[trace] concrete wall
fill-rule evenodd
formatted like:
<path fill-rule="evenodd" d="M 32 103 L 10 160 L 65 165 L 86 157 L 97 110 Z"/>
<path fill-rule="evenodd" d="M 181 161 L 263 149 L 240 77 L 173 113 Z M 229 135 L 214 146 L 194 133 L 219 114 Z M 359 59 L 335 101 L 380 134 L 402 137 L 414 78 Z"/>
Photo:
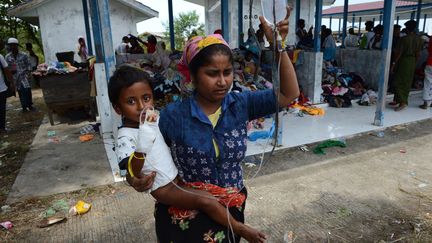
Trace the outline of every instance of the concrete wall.
<path fill-rule="evenodd" d="M 347 48 L 345 49 L 337 49 L 337 61 L 339 66 L 343 68 L 345 72 L 355 72 L 361 76 L 364 80 L 366 85 L 374 90 L 378 90 L 379 82 L 381 71 L 382 66 L 385 60 L 382 56 L 382 52 L 377 50 L 362 50 L 355 48 Z"/>
<path fill-rule="evenodd" d="M 55 61 L 57 60 L 55 53 L 59 52 L 72 51 L 77 52 L 78 36 L 83 36 L 86 40 L 86 34 L 84 22 L 82 3 L 81 1 L 59 0 L 55 0 L 47 3 L 36 9 L 39 19 L 44 53 L 46 62 Z M 110 15 L 114 48 L 121 43 L 121 38 L 130 33 L 137 34 L 136 23 L 136 11 L 121 4 L 116 1 L 110 0 Z M 80 61 L 78 55 L 75 55 L 75 60 Z"/>
<path fill-rule="evenodd" d="M 221 6 L 211 9 L 216 4 L 220 2 L 219 0 L 205 0 L 205 6 L 206 20 L 205 29 L 207 34 L 211 34 L 217 29 L 221 29 Z M 229 45 L 233 48 L 238 47 L 238 14 L 237 1 L 229 1 L 229 15 L 230 37 Z M 315 4 L 315 0 L 301 0 L 301 18 L 305 19 L 307 29 L 314 24 Z M 295 0 L 288 0 L 289 5 L 294 8 L 290 20 L 290 31 L 287 43 L 290 45 L 294 45 L 296 40 L 295 35 Z M 258 29 L 259 21 L 258 16 L 262 15 L 261 1 L 255 0 L 252 11 L 253 19 L 252 23 L 255 30 Z M 247 38 L 247 31 L 249 27 L 249 0 L 243 0 L 243 31 L 245 34 L 245 38 Z"/>

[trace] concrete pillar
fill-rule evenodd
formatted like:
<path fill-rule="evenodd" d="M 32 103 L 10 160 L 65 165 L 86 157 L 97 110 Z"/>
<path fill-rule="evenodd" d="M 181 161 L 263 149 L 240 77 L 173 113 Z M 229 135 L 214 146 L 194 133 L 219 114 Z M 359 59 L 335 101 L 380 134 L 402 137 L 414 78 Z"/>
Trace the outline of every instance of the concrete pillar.
<path fill-rule="evenodd" d="M 296 71 L 299 84 L 302 88 L 305 95 L 314 103 L 320 103 L 321 99 L 322 87 L 321 89 L 322 81 L 322 76 L 323 52 L 304 52 L 299 55 L 304 55 L 304 63 L 296 68 Z"/>

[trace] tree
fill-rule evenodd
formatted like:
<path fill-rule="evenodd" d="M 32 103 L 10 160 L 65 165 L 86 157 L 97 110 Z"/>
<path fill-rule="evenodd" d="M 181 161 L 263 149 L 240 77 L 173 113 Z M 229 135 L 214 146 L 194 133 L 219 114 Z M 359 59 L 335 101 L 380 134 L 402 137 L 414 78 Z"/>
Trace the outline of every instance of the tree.
<path fill-rule="evenodd" d="M 204 24 L 199 22 L 199 16 L 195 10 L 184 13 L 180 13 L 179 16 L 174 18 L 174 29 L 175 41 L 176 49 L 181 50 L 184 48 L 184 44 L 185 40 L 189 39 L 193 35 L 204 35 Z M 170 35 L 169 30 L 169 23 L 167 22 L 162 24 L 164 25 L 166 31 L 164 35 L 168 36 Z"/>
<path fill-rule="evenodd" d="M 20 40 L 20 43 L 31 42 L 34 44 L 34 49 L 37 54 L 40 54 L 42 47 L 40 35 L 39 30 L 37 27 L 30 24 L 17 18 L 8 15 L 8 10 L 13 7 L 25 2 L 24 0 L 2 0 L 0 3 L 0 40 L 6 40 L 10 37 L 15 37 Z"/>

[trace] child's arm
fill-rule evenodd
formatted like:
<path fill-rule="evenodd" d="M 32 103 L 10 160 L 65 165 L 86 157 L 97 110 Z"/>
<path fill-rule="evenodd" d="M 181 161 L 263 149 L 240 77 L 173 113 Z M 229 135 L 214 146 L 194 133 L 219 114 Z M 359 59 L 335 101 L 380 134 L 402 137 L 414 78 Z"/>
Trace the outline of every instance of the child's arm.
<path fill-rule="evenodd" d="M 229 223 L 230 223 L 235 234 L 237 234 L 245 238 L 249 242 L 265 242 L 266 236 L 262 233 L 250 227 L 245 225 L 234 219 L 224 206 L 221 205 L 216 198 L 210 199 L 213 197 L 210 193 L 198 190 L 182 187 L 186 192 L 172 184 L 174 183 L 170 183 L 150 193 L 158 202 L 184 209 L 197 209 L 204 212 L 212 219 L 219 224 L 229 227 Z"/>

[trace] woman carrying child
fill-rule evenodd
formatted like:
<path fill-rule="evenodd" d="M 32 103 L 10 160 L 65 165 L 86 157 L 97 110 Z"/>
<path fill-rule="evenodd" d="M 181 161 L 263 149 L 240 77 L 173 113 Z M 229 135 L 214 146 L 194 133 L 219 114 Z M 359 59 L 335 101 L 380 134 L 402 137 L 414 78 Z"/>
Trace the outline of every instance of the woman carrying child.
<path fill-rule="evenodd" d="M 214 185 L 221 194 L 229 193 L 225 188 L 233 188 L 244 196 L 244 200 L 231 200 L 241 202 L 241 205 L 227 205 L 232 216 L 236 221 L 244 222 L 245 199 L 248 195 L 243 183 L 243 174 L 241 163 L 245 157 L 247 138 L 246 122 L 277 112 L 277 105 L 284 108 L 299 95 L 298 83 L 295 72 L 286 52 L 282 51 L 277 54 L 281 62 L 280 66 L 281 93 L 278 100 L 274 90 L 237 93 L 229 92 L 233 81 L 233 56 L 230 48 L 220 35 L 215 34 L 205 37 L 195 37 L 187 42 L 181 62 L 189 68 L 191 80 L 195 88 L 194 95 L 179 102 L 168 105 L 161 113 L 159 124 L 159 128 L 166 143 L 171 148 L 171 154 L 181 179 L 178 183 L 194 184 L 199 189 L 207 189 L 205 185 Z M 156 231 L 159 242 L 240 242 L 239 231 L 233 236 L 229 227 L 217 222 L 210 215 L 197 211 L 174 210 L 168 205 L 158 201 L 155 208 Z M 128 176 L 128 182 L 138 191 L 144 191 L 152 187 L 155 174 L 132 177 Z M 283 41 L 288 33 L 288 19 L 291 11 L 287 7 L 287 16 L 277 26 Z M 264 18 L 260 17 L 267 39 L 272 41 L 272 30 Z M 262 242 L 266 239 L 259 233 L 250 231 L 255 236 L 246 240 L 254 242 Z"/>

